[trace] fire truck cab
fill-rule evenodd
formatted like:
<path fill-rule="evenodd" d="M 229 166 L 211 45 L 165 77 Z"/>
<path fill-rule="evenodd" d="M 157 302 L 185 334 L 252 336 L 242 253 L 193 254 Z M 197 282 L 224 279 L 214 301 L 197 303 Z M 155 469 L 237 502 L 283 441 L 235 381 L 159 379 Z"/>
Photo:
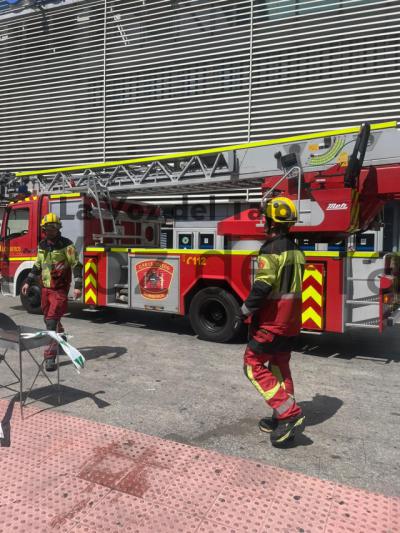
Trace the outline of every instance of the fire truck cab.
<path fill-rule="evenodd" d="M 20 295 L 20 290 L 36 258 L 38 245 L 42 237 L 40 223 L 44 215 L 50 212 L 57 214 L 62 222 L 62 234 L 73 242 L 77 249 L 83 262 L 83 255 L 86 247 L 100 242 L 106 245 L 111 242 L 119 244 L 126 242 L 133 246 L 158 247 L 161 221 L 159 209 L 142 203 L 119 200 L 113 200 L 110 206 L 105 202 L 98 204 L 87 194 L 76 192 L 69 193 L 33 195 L 10 202 L 6 208 L 3 217 L 0 246 L 1 262 L 0 270 L 1 278 L 1 294 L 9 296 L 20 296 L 22 303 L 28 312 L 40 312 L 40 282 L 32 286 L 27 296 Z"/>

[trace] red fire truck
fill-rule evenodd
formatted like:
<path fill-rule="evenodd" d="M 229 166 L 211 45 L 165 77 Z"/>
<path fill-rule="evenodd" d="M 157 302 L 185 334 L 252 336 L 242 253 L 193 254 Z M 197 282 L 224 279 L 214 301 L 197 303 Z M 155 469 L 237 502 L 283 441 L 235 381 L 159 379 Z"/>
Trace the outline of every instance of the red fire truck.
<path fill-rule="evenodd" d="M 165 185 L 165 180 L 192 171 L 184 186 L 199 184 L 201 179 L 193 169 L 196 165 L 203 172 L 206 167 L 211 171 L 205 178 L 208 187 L 215 175 L 221 187 L 225 165 L 232 183 L 261 181 L 264 200 L 276 194 L 291 197 L 298 204 L 299 221 L 292 229 L 301 243 L 307 240 L 306 267 L 303 284 L 303 326 L 306 331 L 343 333 L 349 328 L 375 328 L 380 331 L 397 321 L 399 303 L 399 258 L 397 253 L 383 253 L 379 250 L 359 252 L 353 249 L 354 237 L 374 225 L 385 202 L 400 198 L 400 133 L 395 122 L 362 127 L 360 132 L 353 128 L 186 154 L 179 154 L 117 162 L 130 180 L 126 190 L 138 183 L 153 187 L 158 179 Z M 74 240 L 80 239 L 84 265 L 84 301 L 86 305 L 133 309 L 189 316 L 194 331 L 203 339 L 224 342 L 233 338 L 240 327 L 235 320 L 241 304 L 248 294 L 256 267 L 257 250 L 265 235 L 259 210 L 248 210 L 220 222 L 217 229 L 225 238 L 225 250 L 159 249 L 158 244 L 160 213 L 142 205 L 140 219 L 129 217 L 130 202 L 103 201 L 98 194 L 69 193 L 43 194 L 10 204 L 5 213 L 2 230 L 2 292 L 16 296 L 33 261 L 39 236 L 39 219 L 48 211 L 57 212 L 63 221 L 64 234 Z M 20 176 L 34 176 L 38 179 L 51 175 L 53 184 L 80 172 L 90 173 L 94 165 L 20 173 Z M 30 312 L 38 309 L 40 289 L 38 284 L 22 302 Z M 99 163 L 96 168 L 114 165 L 112 176 L 117 176 L 116 163 Z M 339 240 L 343 248 L 332 249 Z M 148 165 L 143 173 L 139 174 L 141 165 Z M 122 228 L 117 232 L 115 217 Z"/>

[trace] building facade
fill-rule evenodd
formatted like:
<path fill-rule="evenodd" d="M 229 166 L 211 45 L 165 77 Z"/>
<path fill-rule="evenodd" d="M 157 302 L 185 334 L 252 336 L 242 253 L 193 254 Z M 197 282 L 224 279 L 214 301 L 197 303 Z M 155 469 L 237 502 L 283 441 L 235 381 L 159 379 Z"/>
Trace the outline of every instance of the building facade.
<path fill-rule="evenodd" d="M 398 119 L 400 105 L 400 76 L 399 61 L 400 1 L 395 0 L 94 0 L 61 2 L 9 1 L 7 9 L 0 11 L 0 169 L 23 170 L 124 158 L 231 144 L 359 124 L 364 120 L 380 121 Z"/>

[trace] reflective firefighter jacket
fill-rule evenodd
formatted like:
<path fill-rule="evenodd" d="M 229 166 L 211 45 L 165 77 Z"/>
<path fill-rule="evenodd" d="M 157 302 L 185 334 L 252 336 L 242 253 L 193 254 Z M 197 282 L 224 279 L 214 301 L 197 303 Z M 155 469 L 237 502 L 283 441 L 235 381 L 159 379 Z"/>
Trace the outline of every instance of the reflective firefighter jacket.
<path fill-rule="evenodd" d="M 75 247 L 71 241 L 65 237 L 59 236 L 55 242 L 50 242 L 45 239 L 39 243 L 37 258 L 27 279 L 28 283 L 32 283 L 37 275 L 41 275 L 42 285 L 47 288 L 60 289 L 68 289 L 71 283 L 72 273 L 74 277 L 75 289 L 82 289 L 82 267 Z"/>
<path fill-rule="evenodd" d="M 260 249 L 258 257 L 258 268 L 252 288 L 248 297 L 244 303 L 242 309 L 245 314 L 253 313 L 253 323 L 257 328 L 264 329 L 277 335 L 290 336 L 295 336 L 299 334 L 301 328 L 302 290 L 302 283 L 305 261 L 304 254 L 288 235 L 280 235 L 266 241 Z"/>

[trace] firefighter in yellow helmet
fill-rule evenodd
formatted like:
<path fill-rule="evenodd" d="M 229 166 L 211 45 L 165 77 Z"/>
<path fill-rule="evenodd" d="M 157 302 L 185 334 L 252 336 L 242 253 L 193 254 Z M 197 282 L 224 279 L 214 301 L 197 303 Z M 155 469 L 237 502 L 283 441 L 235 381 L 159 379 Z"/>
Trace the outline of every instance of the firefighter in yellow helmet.
<path fill-rule="evenodd" d="M 260 249 L 258 257 L 258 268 L 252 288 L 241 309 L 241 319 L 251 316 L 250 338 L 244 356 L 244 369 L 246 375 L 274 412 L 271 418 L 263 418 L 259 424 L 260 430 L 270 433 L 271 441 L 274 446 L 281 446 L 293 439 L 296 434 L 304 430 L 305 418 L 300 407 L 296 403 L 294 397 L 294 388 L 289 365 L 293 341 L 301 330 L 302 282 L 305 261 L 304 255 L 289 234 L 289 229 L 297 220 L 297 208 L 290 199 L 283 197 L 276 197 L 267 201 L 264 210 L 267 239 Z"/>
<path fill-rule="evenodd" d="M 55 213 L 47 213 L 41 221 L 41 228 L 44 233 L 45 237 L 39 244 L 37 258 L 22 288 L 22 293 L 26 295 L 31 284 L 35 281 L 36 277 L 40 275 L 42 287 L 41 305 L 47 329 L 59 332 L 64 331 L 60 320 L 67 310 L 68 300 L 68 294 L 73 274 L 74 280 L 74 295 L 76 299 L 80 297 L 82 288 L 82 267 L 75 247 L 71 241 L 61 235 L 61 221 Z M 56 362 L 57 344 L 53 340 L 44 352 L 46 371 L 56 371 Z"/>

